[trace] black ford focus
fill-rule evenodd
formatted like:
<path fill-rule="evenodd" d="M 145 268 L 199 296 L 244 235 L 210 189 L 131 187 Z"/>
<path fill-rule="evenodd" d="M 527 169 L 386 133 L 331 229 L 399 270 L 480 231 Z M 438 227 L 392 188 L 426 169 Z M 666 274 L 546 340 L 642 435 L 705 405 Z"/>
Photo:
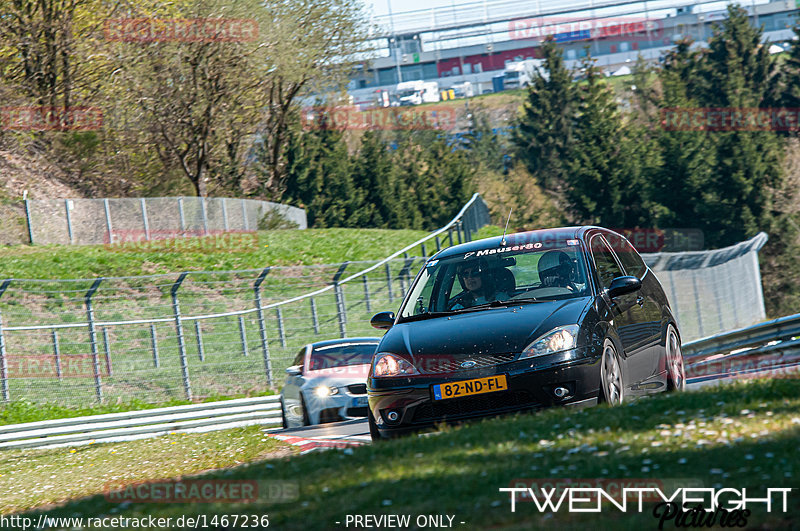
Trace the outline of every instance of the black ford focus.
<path fill-rule="evenodd" d="M 684 388 L 685 379 L 678 327 L 660 283 L 628 241 L 616 232 L 597 227 L 573 227 L 520 233 L 453 246 L 436 254 L 423 265 L 396 315 L 390 311 L 376 314 L 370 323 L 378 329 L 388 329 L 373 358 L 368 379 L 370 433 L 374 440 L 449 422 L 555 405 L 591 405 L 600 401 L 615 405 L 632 396 Z"/>

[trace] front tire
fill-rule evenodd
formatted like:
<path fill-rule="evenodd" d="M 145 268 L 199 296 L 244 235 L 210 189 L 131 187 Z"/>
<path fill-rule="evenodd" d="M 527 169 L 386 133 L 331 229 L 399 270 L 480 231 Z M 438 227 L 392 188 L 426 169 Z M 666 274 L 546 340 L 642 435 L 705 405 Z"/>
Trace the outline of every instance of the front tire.
<path fill-rule="evenodd" d="M 666 344 L 667 382 L 667 391 L 684 391 L 686 385 L 685 370 L 681 347 L 677 332 L 674 326 L 670 324 L 667 329 Z"/>
<path fill-rule="evenodd" d="M 611 339 L 606 339 L 604 343 L 600 372 L 601 385 L 600 402 L 605 402 L 612 406 L 618 406 L 624 401 L 624 382 L 621 362 Z"/>
<path fill-rule="evenodd" d="M 379 432 L 371 410 L 371 408 L 368 412 L 368 420 L 370 435 L 373 442 L 381 440 L 382 438 Z"/>
<path fill-rule="evenodd" d="M 301 396 L 302 419 L 303 426 L 307 426 L 311 425 L 309 417 L 308 412 L 304 398 L 301 393 Z"/>
<path fill-rule="evenodd" d="M 284 399 L 282 395 L 280 398 L 281 415 L 282 421 L 282 428 L 287 430 L 288 426 L 288 425 L 285 408 Z"/>

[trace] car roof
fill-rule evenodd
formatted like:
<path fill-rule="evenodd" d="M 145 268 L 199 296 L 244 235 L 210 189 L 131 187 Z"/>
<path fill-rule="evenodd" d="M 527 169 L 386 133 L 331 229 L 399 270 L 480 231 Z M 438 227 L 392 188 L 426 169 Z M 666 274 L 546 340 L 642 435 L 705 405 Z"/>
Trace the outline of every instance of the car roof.
<path fill-rule="evenodd" d="M 595 229 L 607 230 L 600 227 L 592 226 L 573 226 L 571 227 L 564 227 L 544 229 L 522 232 L 512 233 L 505 236 L 506 242 L 505 246 L 501 244 L 504 237 L 500 236 L 482 239 L 452 246 L 436 254 L 436 258 L 443 258 L 468 252 L 494 248 L 511 246 L 524 242 L 531 242 L 542 241 L 548 239 L 581 239 L 588 230 Z"/>
<path fill-rule="evenodd" d="M 364 344 L 374 343 L 376 344 L 380 342 L 381 338 L 375 337 L 358 337 L 354 338 L 343 338 L 327 340 L 311 343 L 311 347 L 314 348 L 339 344 L 366 343 Z"/>

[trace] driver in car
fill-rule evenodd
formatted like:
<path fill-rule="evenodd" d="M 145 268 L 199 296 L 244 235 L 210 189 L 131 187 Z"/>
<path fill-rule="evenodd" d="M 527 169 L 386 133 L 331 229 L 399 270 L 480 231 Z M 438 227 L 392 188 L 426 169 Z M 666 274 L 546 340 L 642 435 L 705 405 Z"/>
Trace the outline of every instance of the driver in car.
<path fill-rule="evenodd" d="M 471 307 L 497 300 L 506 300 L 510 297 L 508 293 L 497 290 L 494 276 L 483 259 L 458 266 L 457 275 L 463 291 L 451 299 L 448 304 L 448 310 L 454 310 Z"/>
<path fill-rule="evenodd" d="M 551 250 L 542 255 L 537 265 L 541 286 L 546 287 L 560 287 L 565 288 L 571 291 L 580 291 L 579 286 L 573 282 L 574 272 L 573 262 L 565 252 L 557 250 Z"/>

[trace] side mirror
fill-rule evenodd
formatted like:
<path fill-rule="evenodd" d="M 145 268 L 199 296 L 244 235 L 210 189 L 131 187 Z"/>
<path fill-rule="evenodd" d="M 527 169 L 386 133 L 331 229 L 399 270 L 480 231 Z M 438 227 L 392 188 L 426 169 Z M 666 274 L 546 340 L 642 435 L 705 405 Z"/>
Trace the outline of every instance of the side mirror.
<path fill-rule="evenodd" d="M 302 366 L 298 365 L 294 366 L 291 366 L 285 369 L 285 371 L 288 375 L 293 376 L 300 376 L 302 373 Z"/>
<path fill-rule="evenodd" d="M 380 312 L 372 317 L 370 322 L 371 326 L 377 329 L 387 330 L 391 328 L 394 324 L 395 316 L 394 312 Z"/>
<path fill-rule="evenodd" d="M 607 290 L 608 296 L 612 299 L 616 297 L 637 291 L 641 288 L 641 282 L 636 276 L 622 276 L 614 279 Z"/>

